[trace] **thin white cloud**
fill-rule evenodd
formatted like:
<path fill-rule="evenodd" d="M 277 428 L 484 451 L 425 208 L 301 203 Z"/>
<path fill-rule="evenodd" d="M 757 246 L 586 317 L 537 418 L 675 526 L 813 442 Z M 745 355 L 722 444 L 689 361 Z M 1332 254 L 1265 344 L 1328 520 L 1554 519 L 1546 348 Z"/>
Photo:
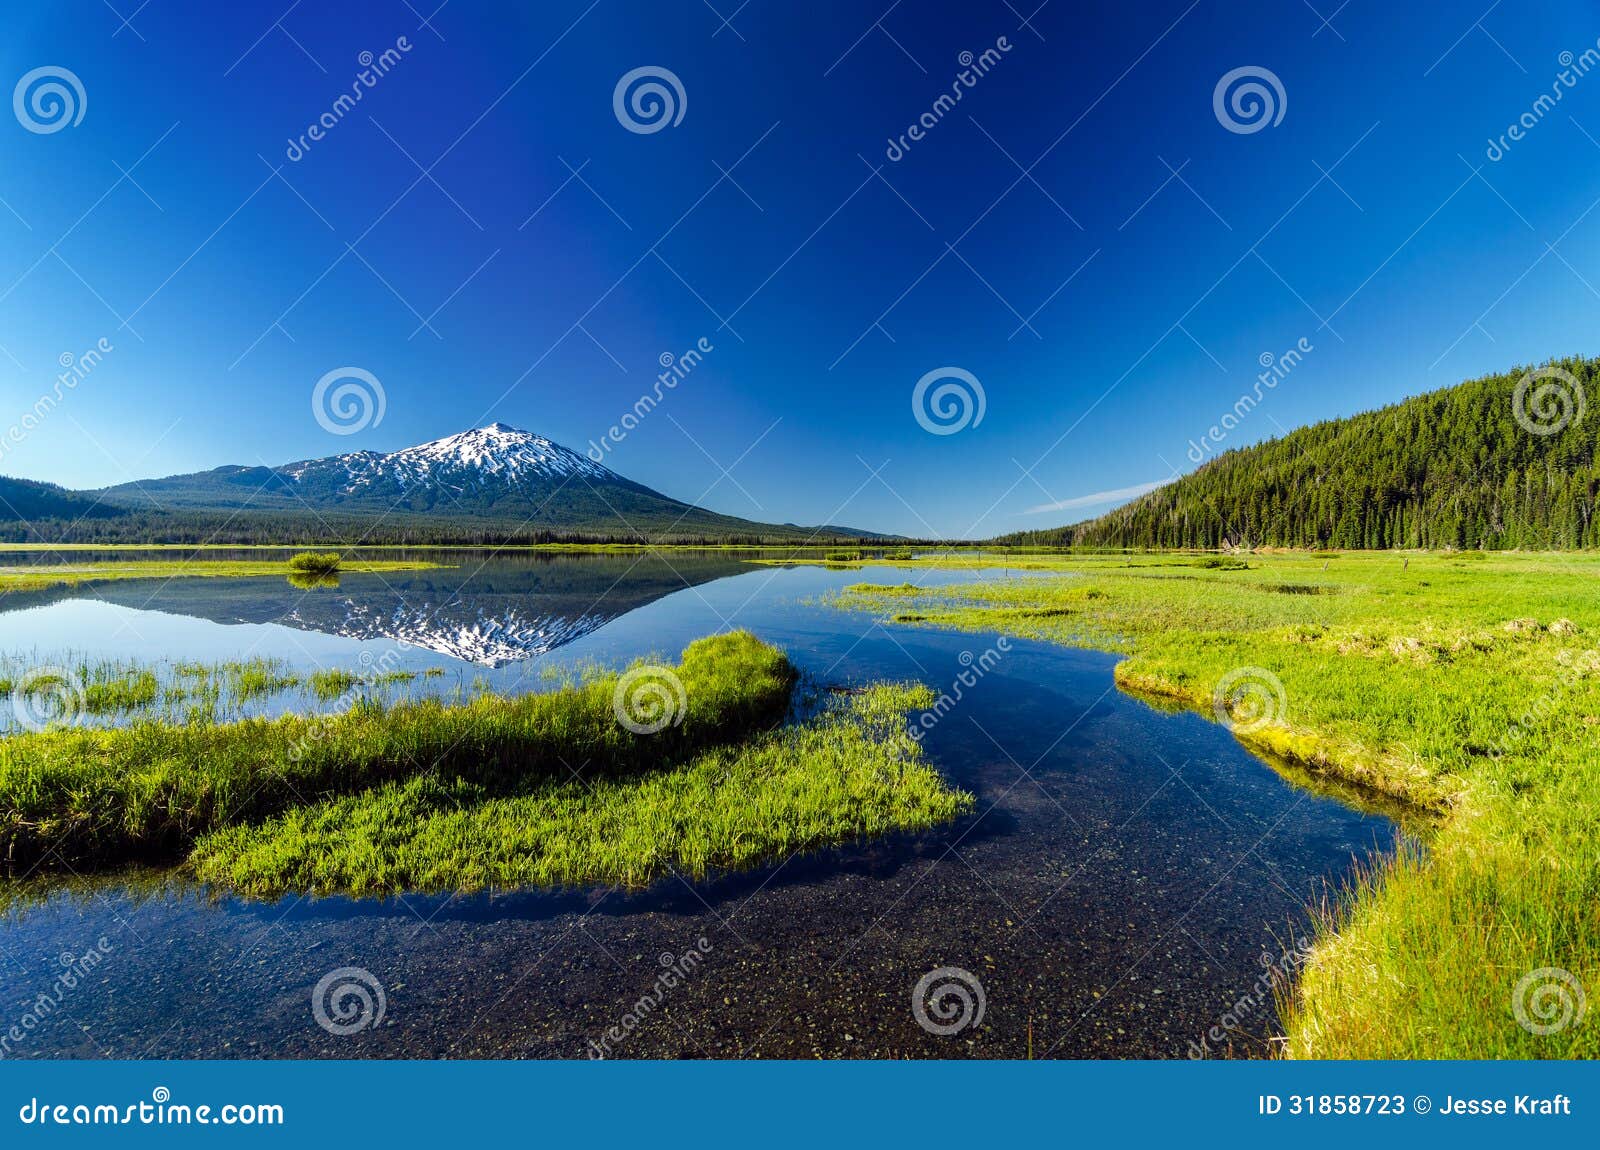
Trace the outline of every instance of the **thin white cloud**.
<path fill-rule="evenodd" d="M 1118 489 L 1097 492 L 1028 508 L 1023 514 L 1035 514 L 1064 511 L 1115 503 L 1120 503 L 1148 493 L 1171 482 L 1170 477 Z"/>

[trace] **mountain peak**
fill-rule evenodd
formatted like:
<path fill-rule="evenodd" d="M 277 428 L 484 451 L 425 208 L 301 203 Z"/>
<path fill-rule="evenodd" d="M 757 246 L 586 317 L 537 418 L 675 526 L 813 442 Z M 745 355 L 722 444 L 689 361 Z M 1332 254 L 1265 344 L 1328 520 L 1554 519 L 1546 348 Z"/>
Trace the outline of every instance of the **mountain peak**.
<path fill-rule="evenodd" d="M 351 495 L 382 485 L 396 484 L 403 489 L 436 482 L 452 489 L 478 485 L 490 478 L 516 486 L 544 480 L 577 477 L 606 481 L 619 479 L 613 472 L 578 453 L 537 434 L 496 422 L 389 453 L 361 452 L 289 465 L 283 471 L 298 482 L 313 477 Z"/>

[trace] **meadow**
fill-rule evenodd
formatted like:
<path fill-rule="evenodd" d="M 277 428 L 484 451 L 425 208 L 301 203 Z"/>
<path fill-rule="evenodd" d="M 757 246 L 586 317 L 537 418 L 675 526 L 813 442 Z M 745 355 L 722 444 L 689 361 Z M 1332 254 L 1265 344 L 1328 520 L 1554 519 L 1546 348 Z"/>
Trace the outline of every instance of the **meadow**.
<path fill-rule="evenodd" d="M 1304 553 L 1200 554 L 962 554 L 919 557 L 914 565 L 961 569 L 1010 569 L 1017 578 L 924 591 L 914 584 L 853 586 L 833 602 L 903 625 L 987 631 L 1124 653 L 1115 678 L 1128 690 L 1182 701 L 1228 722 L 1242 741 L 1312 772 L 1384 793 L 1423 813 L 1434 827 L 1423 848 L 1370 867 L 1353 889 L 1332 893 L 1317 910 L 1318 938 L 1313 957 L 1282 1003 L 1286 1055 L 1305 1058 L 1527 1058 L 1600 1056 L 1600 1026 L 1580 1018 L 1582 987 L 1600 987 L 1600 620 L 1600 557 L 1580 553 Z M 1573 1023 L 1544 1034 L 1565 1012 Z"/>

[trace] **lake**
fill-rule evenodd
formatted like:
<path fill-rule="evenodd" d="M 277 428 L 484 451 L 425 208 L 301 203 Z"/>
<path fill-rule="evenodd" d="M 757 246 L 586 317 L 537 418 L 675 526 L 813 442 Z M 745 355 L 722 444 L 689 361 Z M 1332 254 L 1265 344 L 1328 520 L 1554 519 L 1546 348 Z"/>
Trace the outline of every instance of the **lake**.
<path fill-rule="evenodd" d="M 151 873 L 50 888 L 0 918 L 0 1031 L 20 1026 L 8 1057 L 760 1057 L 1160 1057 L 1263 1054 L 1275 1023 L 1272 980 L 1293 969 L 1312 905 L 1374 852 L 1394 849 L 1398 826 L 1364 801 L 1299 787 L 1204 716 L 1155 708 L 1114 688 L 1112 654 L 896 626 L 819 603 L 828 593 L 861 581 L 937 586 L 1027 573 L 757 566 L 737 553 L 429 553 L 455 568 L 342 577 L 337 587 L 298 589 L 279 578 L 138 580 L 0 598 L 0 657 L 171 662 L 269 657 L 298 669 L 387 667 L 444 673 L 395 687 L 395 695 L 541 689 L 566 674 L 655 654 L 673 657 L 693 638 L 737 626 L 781 646 L 815 683 L 838 687 L 881 679 L 918 679 L 942 691 L 974 664 L 987 670 L 923 740 L 932 763 L 978 798 L 974 815 L 936 831 L 821 851 L 697 883 L 671 877 L 642 892 L 599 889 L 261 902 L 218 896 Z M 382 1021 L 345 1035 L 317 1023 L 312 988 L 344 968 L 359 968 L 382 993 Z M 944 1035 L 939 1007 L 912 1009 L 913 991 L 958 980 L 969 1025 Z M 257 703 L 263 714 L 312 703 L 289 692 Z"/>

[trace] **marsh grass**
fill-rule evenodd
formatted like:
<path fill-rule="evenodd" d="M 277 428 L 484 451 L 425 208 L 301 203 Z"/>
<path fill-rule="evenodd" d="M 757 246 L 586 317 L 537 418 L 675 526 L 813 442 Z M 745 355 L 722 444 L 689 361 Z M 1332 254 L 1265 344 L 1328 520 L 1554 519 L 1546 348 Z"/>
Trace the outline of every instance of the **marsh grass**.
<path fill-rule="evenodd" d="M 319 576 L 331 576 L 340 571 L 343 558 L 339 553 L 306 551 L 298 553 L 291 557 L 288 564 L 291 570 L 302 575 Z"/>
<path fill-rule="evenodd" d="M 445 676 L 443 668 L 358 673 L 341 669 L 321 670 L 302 676 L 281 659 L 264 657 L 218 662 L 182 660 L 152 664 L 110 659 L 93 660 L 68 656 L 58 663 L 49 656 L 0 655 L 0 704 L 19 690 L 31 696 L 47 696 L 56 691 L 81 700 L 82 715 L 119 723 L 159 719 L 189 723 L 216 722 L 246 717 L 270 700 L 293 705 L 305 699 L 283 696 L 301 689 L 320 703 L 333 701 L 358 688 L 378 694 L 402 684 Z M 69 724 L 75 716 L 70 705 L 61 716 Z M 10 721 L 12 712 L 0 710 L 0 724 Z"/>
<path fill-rule="evenodd" d="M 412 682 L 420 676 L 416 671 L 396 670 L 375 673 L 358 673 L 343 669 L 335 668 L 315 671 L 307 677 L 306 682 L 314 696 L 321 702 L 333 701 L 357 689 L 380 689 L 388 686 Z M 444 674 L 442 668 L 429 668 L 422 674 L 426 677 L 438 677 Z"/>
<path fill-rule="evenodd" d="M 317 699 L 324 702 L 334 700 L 356 687 L 362 681 L 358 675 L 348 670 L 335 668 L 315 671 L 309 677 L 309 685 Z"/>
<path fill-rule="evenodd" d="M 290 890 L 374 895 L 406 890 L 474 890 L 489 886 L 613 883 L 636 888 L 672 871 L 695 879 L 716 871 L 746 867 L 799 850 L 943 823 L 971 808 L 971 797 L 946 785 L 907 732 L 906 712 L 933 704 L 932 692 L 922 686 L 878 685 L 856 695 L 834 698 L 806 722 L 763 733 L 744 743 L 707 750 L 677 763 L 626 776 L 531 777 L 500 793 L 468 779 L 429 773 L 286 813 L 258 825 L 229 827 L 200 839 L 188 867 L 202 881 L 264 897 Z"/>
<path fill-rule="evenodd" d="M 34 591 L 53 587 L 85 585 L 131 579 L 211 577 L 239 577 L 285 576 L 285 564 L 280 560 L 212 560 L 191 558 L 161 559 L 34 566 L 0 567 L 0 597 L 12 591 Z M 342 560 L 339 570 L 344 574 L 375 573 L 436 569 L 451 565 L 422 560 L 362 560 Z M 196 548 L 183 548 L 194 553 Z"/>
<path fill-rule="evenodd" d="M 617 675 L 601 676 L 554 693 L 504 697 L 487 695 L 454 706 L 431 700 L 384 705 L 365 697 L 344 713 L 218 723 L 141 721 L 117 730 L 64 729 L 16 734 L 0 739 L 0 857 L 21 870 L 40 862 L 77 868 L 177 858 L 200 835 L 222 827 L 270 817 L 310 797 L 349 794 L 426 772 L 448 785 L 465 784 L 497 794 L 539 780 L 564 779 L 581 766 L 596 778 L 633 772 L 776 723 L 787 710 L 794 673 L 783 653 L 740 631 L 691 643 L 674 671 L 685 689 L 681 722 L 649 737 L 634 735 L 617 721 L 612 698 Z"/>
<path fill-rule="evenodd" d="M 1424 810 L 1435 825 L 1425 856 L 1411 853 L 1365 872 L 1353 888 L 1318 908 L 1319 943 L 1283 1008 L 1290 1056 L 1323 1058 L 1600 1057 L 1597 1013 L 1553 1035 L 1537 1035 L 1517 1024 L 1513 991 L 1528 972 L 1558 967 L 1600 994 L 1600 631 L 1600 557 L 1585 555 L 1338 553 L 1333 555 L 1253 553 L 1247 568 L 1195 567 L 1194 555 L 1051 555 L 925 558 L 925 564 L 963 569 L 1026 568 L 1028 577 L 945 588 L 925 596 L 860 583 L 835 598 L 836 604 L 926 625 L 988 631 L 1125 653 L 1115 673 L 1120 684 L 1210 711 L 1217 682 L 1236 667 L 1262 667 L 1282 681 L 1286 706 L 1273 723 L 1237 732 L 1245 742 L 1318 776 L 1352 781 Z"/>
<path fill-rule="evenodd" d="M 84 688 L 84 704 L 87 711 L 93 714 L 125 712 L 149 706 L 156 702 L 161 695 L 161 687 L 156 675 L 148 669 L 131 669 L 124 672 L 109 674 L 102 678 L 91 679 Z"/>

